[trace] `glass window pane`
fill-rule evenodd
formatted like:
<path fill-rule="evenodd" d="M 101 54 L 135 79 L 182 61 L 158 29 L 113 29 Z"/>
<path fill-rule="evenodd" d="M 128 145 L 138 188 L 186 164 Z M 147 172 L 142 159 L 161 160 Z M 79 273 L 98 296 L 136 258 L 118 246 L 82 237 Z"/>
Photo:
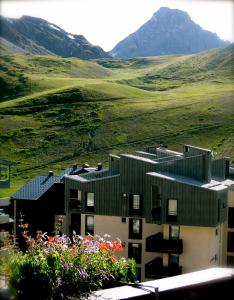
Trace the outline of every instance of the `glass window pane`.
<path fill-rule="evenodd" d="M 87 225 L 92 226 L 93 226 L 94 222 L 94 217 L 92 216 L 87 216 Z"/>
<path fill-rule="evenodd" d="M 140 208 L 140 195 L 133 195 L 133 209 L 139 210 Z"/>
<path fill-rule="evenodd" d="M 234 208 L 230 207 L 228 210 L 228 227 L 230 228 L 234 228 Z"/>
<path fill-rule="evenodd" d="M 177 200 L 175 199 L 169 199 L 168 204 L 168 215 L 173 216 L 177 216 Z"/>
<path fill-rule="evenodd" d="M 78 201 L 81 201 L 81 192 L 82 191 L 78 190 Z"/>
<path fill-rule="evenodd" d="M 135 234 L 139 234 L 140 232 L 140 220 L 138 219 L 133 219 L 133 233 Z"/>
<path fill-rule="evenodd" d="M 88 192 L 87 195 L 87 206 L 89 206 L 93 207 L 94 205 L 94 193 L 92 193 Z"/>
<path fill-rule="evenodd" d="M 131 219 L 130 217 L 129 222 L 129 238 L 132 239 L 141 239 L 142 237 L 142 219 Z"/>
<path fill-rule="evenodd" d="M 134 258 L 136 262 L 137 263 L 141 263 L 141 244 L 135 243 L 129 243 L 129 258 Z"/>
<path fill-rule="evenodd" d="M 141 282 L 141 268 L 140 267 L 136 267 L 135 281 L 136 280 L 138 281 Z"/>
<path fill-rule="evenodd" d="M 169 265 L 179 265 L 179 255 L 177 254 L 169 254 Z"/>
<path fill-rule="evenodd" d="M 70 189 L 70 200 L 75 201 L 77 201 L 75 200 L 81 201 L 81 191 L 73 189 Z"/>
<path fill-rule="evenodd" d="M 94 227 L 94 216 L 86 216 L 86 221 L 87 229 L 93 229 Z"/>
<path fill-rule="evenodd" d="M 228 244 L 227 251 L 230 252 L 234 252 L 234 232 L 228 232 Z"/>
<path fill-rule="evenodd" d="M 86 218 L 86 222 L 85 231 L 90 234 L 93 235 L 94 233 L 94 216 L 87 215 Z"/>
<path fill-rule="evenodd" d="M 179 226 L 177 226 L 171 225 L 170 228 L 170 239 L 178 239 L 179 237 L 180 229 L 179 231 Z"/>
<path fill-rule="evenodd" d="M 234 256 L 227 256 L 227 266 L 230 267 L 234 267 Z"/>

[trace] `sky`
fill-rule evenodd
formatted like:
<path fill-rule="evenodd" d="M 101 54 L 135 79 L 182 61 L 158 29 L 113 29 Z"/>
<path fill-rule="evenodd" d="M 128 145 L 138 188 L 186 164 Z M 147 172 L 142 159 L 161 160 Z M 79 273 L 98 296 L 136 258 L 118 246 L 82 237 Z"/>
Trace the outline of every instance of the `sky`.
<path fill-rule="evenodd" d="M 28 15 L 42 18 L 57 25 L 68 32 L 74 34 L 82 34 L 90 42 L 95 45 L 101 46 L 105 51 L 110 51 L 120 41 L 130 34 L 134 32 L 142 25 L 151 18 L 154 13 L 162 6 L 166 7 L 179 9 L 187 12 L 193 21 L 198 24 L 204 29 L 217 33 L 220 38 L 225 40 L 234 41 L 234 0 L 1 0 L 0 5 L 1 15 L 14 18 L 18 18 L 24 15 Z"/>

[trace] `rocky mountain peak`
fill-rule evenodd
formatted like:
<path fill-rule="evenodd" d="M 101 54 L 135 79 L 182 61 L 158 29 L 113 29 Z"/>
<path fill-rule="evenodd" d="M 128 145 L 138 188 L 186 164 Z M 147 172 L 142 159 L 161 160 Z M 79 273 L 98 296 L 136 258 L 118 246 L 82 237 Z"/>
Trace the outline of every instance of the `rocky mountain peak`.
<path fill-rule="evenodd" d="M 151 19 L 144 24 L 136 31 L 117 44 L 110 53 L 113 56 L 119 58 L 128 58 L 140 56 L 148 56 L 174 54 L 189 54 L 207 50 L 211 48 L 218 48 L 227 46 L 229 44 L 221 40 L 216 34 L 202 29 L 199 25 L 192 21 L 188 13 L 177 9 L 172 9 L 165 7 L 161 7 L 158 11 L 154 13 Z"/>

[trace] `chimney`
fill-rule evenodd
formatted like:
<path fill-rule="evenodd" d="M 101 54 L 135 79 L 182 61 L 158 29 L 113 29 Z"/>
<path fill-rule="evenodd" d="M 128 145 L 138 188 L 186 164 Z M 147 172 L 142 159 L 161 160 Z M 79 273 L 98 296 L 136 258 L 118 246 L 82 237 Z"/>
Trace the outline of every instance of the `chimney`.
<path fill-rule="evenodd" d="M 97 167 L 97 171 L 100 171 L 102 168 L 102 163 L 100 163 L 102 162 L 98 163 Z"/>
<path fill-rule="evenodd" d="M 82 169 L 89 168 L 89 164 L 85 163 L 82 165 Z"/>
<path fill-rule="evenodd" d="M 53 171 L 51 169 L 48 173 L 49 176 L 53 176 Z"/>

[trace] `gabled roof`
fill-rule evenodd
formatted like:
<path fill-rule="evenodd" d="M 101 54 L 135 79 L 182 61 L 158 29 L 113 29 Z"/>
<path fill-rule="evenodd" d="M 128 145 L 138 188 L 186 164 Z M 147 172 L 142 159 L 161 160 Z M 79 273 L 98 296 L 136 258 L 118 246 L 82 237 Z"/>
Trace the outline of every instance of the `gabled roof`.
<path fill-rule="evenodd" d="M 76 167 L 66 169 L 62 174 L 58 175 L 60 176 L 50 175 L 43 175 L 37 176 L 30 182 L 25 185 L 12 196 L 12 199 L 31 200 L 37 200 L 47 191 L 55 184 L 64 182 L 64 175 L 67 174 L 73 174 L 74 171 L 78 171 Z"/>

